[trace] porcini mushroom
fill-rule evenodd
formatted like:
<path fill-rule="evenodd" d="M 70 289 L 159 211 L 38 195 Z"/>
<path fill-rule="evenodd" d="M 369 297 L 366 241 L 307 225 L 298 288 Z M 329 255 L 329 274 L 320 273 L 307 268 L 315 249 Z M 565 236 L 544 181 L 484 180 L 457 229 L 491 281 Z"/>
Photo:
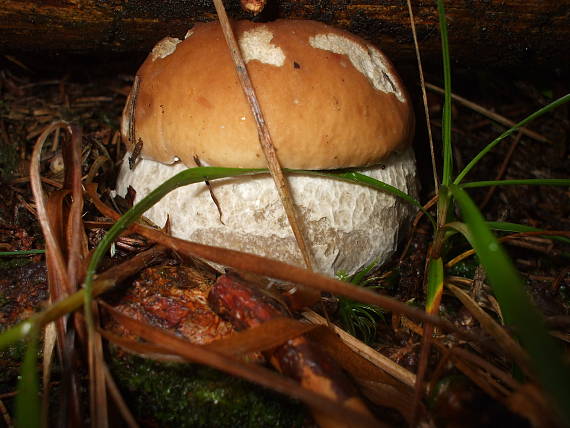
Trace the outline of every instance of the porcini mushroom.
<path fill-rule="evenodd" d="M 415 159 L 409 144 L 413 134 L 414 116 L 408 96 L 390 62 L 378 49 L 352 34 L 312 21 L 279 20 L 271 23 L 234 22 L 234 30 L 271 134 L 281 165 L 285 168 L 319 170 L 352 168 L 411 194 L 415 193 Z M 200 160 L 204 165 L 255 168 L 266 167 L 252 114 L 241 88 L 219 23 L 197 24 L 182 40 L 167 37 L 157 44 L 137 73 L 137 87 L 131 92 L 123 115 L 122 134 L 131 151 L 142 144 L 141 157 L 131 171 L 126 153 L 117 184 L 117 192 L 124 195 L 129 185 L 136 189 L 136 199 L 142 198 L 163 181 Z M 413 210 L 397 197 L 373 189 L 328 178 L 292 174 L 289 178 L 294 200 L 318 271 L 332 275 L 341 270 L 351 273 L 374 260 L 384 261 L 396 250 L 402 225 L 408 224 Z M 186 239 L 257 254 L 302 266 L 303 261 L 271 178 L 265 175 L 220 180 L 212 183 L 222 217 L 205 185 L 186 186 L 171 193 L 144 215 L 158 224 L 164 223 L 168 214 L 173 235 Z"/>

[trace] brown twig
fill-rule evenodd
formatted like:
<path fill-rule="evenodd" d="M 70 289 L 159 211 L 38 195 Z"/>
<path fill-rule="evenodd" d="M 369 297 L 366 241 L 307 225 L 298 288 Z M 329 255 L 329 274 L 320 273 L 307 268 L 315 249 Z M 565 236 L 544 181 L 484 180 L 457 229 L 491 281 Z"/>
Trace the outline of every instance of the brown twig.
<path fill-rule="evenodd" d="M 529 236 L 557 236 L 570 237 L 570 231 L 548 231 L 543 231 L 522 232 L 513 234 L 499 238 L 498 239 L 499 242 L 505 242 L 514 245 L 513 242 Z M 445 268 L 450 268 L 475 253 L 475 249 L 471 249 L 460 254 L 445 264 Z M 520 246 L 542 252 L 549 252 L 541 247 L 527 243 L 520 245 Z"/>
<path fill-rule="evenodd" d="M 414 237 L 414 234 L 420 221 L 424 214 L 424 211 L 419 210 L 417 213 L 412 223 L 412 227 L 409 234 L 409 238 L 399 259 L 400 265 L 404 261 L 407 255 Z M 423 208 L 426 210 L 428 210 L 436 204 L 439 199 L 439 195 L 437 194 L 425 204 Z"/>
<path fill-rule="evenodd" d="M 239 80 L 252 112 L 255 119 L 257 129 L 260 143 L 268 164 L 271 175 L 274 181 L 280 198 L 284 208 L 297 243 L 303 257 L 306 267 L 311 271 L 313 266 L 313 261 L 299 222 L 288 182 L 282 171 L 273 143 L 258 100 L 255 93 L 253 86 L 236 40 L 230 23 L 224 8 L 222 0 L 213 0 L 220 23 L 234 63 Z"/>
<path fill-rule="evenodd" d="M 0 400 L 0 412 L 5 423 L 7 428 L 13 428 L 14 424 L 13 426 L 12 420 L 9 414 L 7 409 L 3 403 L 1 399 Z"/>
<path fill-rule="evenodd" d="M 413 387 L 415 380 L 415 375 L 383 355 L 368 346 L 337 326 L 333 326 L 333 330 L 338 336 L 350 349 L 369 361 L 377 367 L 381 368 L 392 376 L 408 386 Z M 313 324 L 326 325 L 326 320 L 314 311 L 308 310 L 303 312 L 302 316 Z"/>
<path fill-rule="evenodd" d="M 221 206 L 213 190 L 213 186 L 211 184 L 209 180 L 205 180 L 204 182 L 207 187 L 209 191 L 210 196 L 216 207 L 218 211 L 219 217 L 220 222 L 225 225 L 225 223 L 223 222 Z M 197 166 L 201 168 L 202 164 L 198 156 L 194 154 L 193 159 L 194 161 Z"/>
<path fill-rule="evenodd" d="M 40 177 L 41 181 L 56 188 L 56 189 L 60 189 L 63 188 L 63 183 L 60 181 L 55 180 L 45 177 L 41 176 L 43 177 Z M 30 181 L 30 176 L 25 176 L 27 177 L 22 177 L 16 178 L 10 181 L 9 183 L 11 184 L 15 184 L 26 183 Z"/>
<path fill-rule="evenodd" d="M 551 291 L 556 292 L 557 292 L 561 284 L 564 279 L 570 272 L 570 267 L 566 267 L 557 275 L 551 286 Z"/>
<path fill-rule="evenodd" d="M 494 121 L 510 128 L 516 125 L 516 123 L 475 103 L 455 94 L 451 94 L 452 99 L 476 112 L 485 116 Z M 540 142 L 551 143 L 547 138 L 535 132 L 523 127 L 518 130 L 523 134 Z M 444 90 L 437 86 L 426 82 L 426 87 L 431 90 L 438 93 L 443 94 Z"/>

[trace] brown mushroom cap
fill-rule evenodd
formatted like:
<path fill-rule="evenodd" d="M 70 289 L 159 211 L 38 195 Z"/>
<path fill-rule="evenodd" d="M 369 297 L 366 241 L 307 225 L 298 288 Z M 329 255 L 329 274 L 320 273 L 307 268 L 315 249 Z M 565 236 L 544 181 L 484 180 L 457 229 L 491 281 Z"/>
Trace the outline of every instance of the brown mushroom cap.
<path fill-rule="evenodd" d="M 313 169 L 329 169 L 379 164 L 391 151 L 402 151 L 412 138 L 414 118 L 408 96 L 388 59 L 376 48 L 354 35 L 314 21 L 279 20 L 271 23 L 258 24 L 247 21 L 234 22 L 234 29 L 282 166 L 290 168 Z M 255 123 L 248 104 L 240 86 L 221 28 L 217 23 L 197 24 L 188 34 L 184 41 L 167 37 L 155 47 L 138 72 L 139 88 L 136 96 L 132 94 L 123 115 L 123 135 L 132 149 L 135 142 L 142 141 L 144 158 L 172 164 L 177 158 L 190 167 L 195 156 L 209 165 L 233 167 L 267 167 L 259 143 Z M 129 110 L 134 110 L 134 124 L 130 115 Z"/>

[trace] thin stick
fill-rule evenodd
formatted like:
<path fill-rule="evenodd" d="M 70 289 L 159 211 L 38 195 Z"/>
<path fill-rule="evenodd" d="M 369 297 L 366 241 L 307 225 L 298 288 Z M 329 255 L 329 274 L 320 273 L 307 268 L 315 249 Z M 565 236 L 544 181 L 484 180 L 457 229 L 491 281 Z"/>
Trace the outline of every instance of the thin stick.
<path fill-rule="evenodd" d="M 490 119 L 507 127 L 511 128 L 516 125 L 516 123 L 475 103 L 455 94 L 451 94 L 452 99 L 480 114 Z M 551 143 L 547 138 L 537 133 L 526 128 L 520 128 L 519 131 L 523 134 L 540 142 Z M 437 86 L 426 82 L 426 87 L 431 90 L 438 93 L 443 94 L 444 90 Z"/>
<path fill-rule="evenodd" d="M 239 80 L 252 112 L 256 123 L 260 144 L 266 158 L 271 175 L 274 181 L 281 201 L 284 208 L 297 243 L 303 257 L 307 269 L 312 270 L 313 263 L 311 255 L 300 227 L 288 182 L 283 173 L 277 157 L 275 149 L 259 103 L 240 51 L 224 8 L 222 0 L 213 0 L 220 23 L 234 63 Z"/>
<path fill-rule="evenodd" d="M 139 426 L 129 409 L 122 396 L 106 364 L 103 361 L 103 365 L 102 365 L 105 376 L 106 384 L 111 396 L 113 399 L 124 421 L 129 428 L 138 428 Z"/>
<path fill-rule="evenodd" d="M 0 398 L 0 412 L 2 415 L 5 424 L 7 428 L 13 428 L 14 426 L 12 422 L 12 420 L 8 411 Z"/>
<path fill-rule="evenodd" d="M 392 376 L 412 388 L 415 383 L 415 375 L 383 355 L 371 348 L 342 329 L 333 324 L 333 330 L 339 337 L 351 350 Z M 314 311 L 310 310 L 306 310 L 302 314 L 304 318 L 314 324 L 323 325 L 327 325 L 326 320 Z"/>
<path fill-rule="evenodd" d="M 430 149 L 435 190 L 436 195 L 438 193 L 439 185 L 439 180 L 437 172 L 437 165 L 435 159 L 434 145 L 433 141 L 428 103 L 427 99 L 426 86 L 418 41 L 416 32 L 414 16 L 411 4 L 411 0 L 407 0 L 408 9 L 410 18 L 411 28 L 414 41 L 415 51 L 418 64 L 418 68 L 421 85 L 422 94 L 426 124 Z"/>
<path fill-rule="evenodd" d="M 210 196 L 216 207 L 218 212 L 219 216 L 220 223 L 224 224 L 223 219 L 221 207 L 219 202 L 213 190 L 213 186 L 212 186 L 210 181 L 209 180 L 205 180 L 204 182 L 207 187 L 209 191 Z M 193 159 L 194 161 L 197 166 L 201 168 L 202 164 L 198 156 L 194 154 Z"/>

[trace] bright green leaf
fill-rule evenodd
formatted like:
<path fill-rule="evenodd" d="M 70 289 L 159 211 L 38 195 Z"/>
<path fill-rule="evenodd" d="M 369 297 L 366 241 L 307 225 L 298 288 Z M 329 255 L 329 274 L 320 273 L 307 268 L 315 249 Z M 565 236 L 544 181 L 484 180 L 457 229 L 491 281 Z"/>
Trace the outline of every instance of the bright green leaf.
<path fill-rule="evenodd" d="M 510 259 L 500 244 L 490 230 L 475 204 L 466 192 L 458 186 L 452 185 L 450 189 L 458 203 L 465 221 L 471 233 L 471 242 L 481 262 L 485 268 L 489 282 L 500 305 L 504 318 L 509 326 L 513 329 L 530 356 L 539 379 L 546 391 L 551 397 L 566 423 L 570 424 L 570 368 L 564 363 L 565 358 L 561 348 L 548 333 L 541 315 L 531 303 L 524 289 L 524 283 Z"/>
<path fill-rule="evenodd" d="M 40 427 L 40 409 L 38 367 L 37 363 L 38 349 L 38 334 L 35 330 L 28 336 L 28 345 L 21 368 L 21 378 L 18 384 L 18 392 L 16 396 L 16 411 L 15 416 L 17 428 L 31 428 Z"/>

